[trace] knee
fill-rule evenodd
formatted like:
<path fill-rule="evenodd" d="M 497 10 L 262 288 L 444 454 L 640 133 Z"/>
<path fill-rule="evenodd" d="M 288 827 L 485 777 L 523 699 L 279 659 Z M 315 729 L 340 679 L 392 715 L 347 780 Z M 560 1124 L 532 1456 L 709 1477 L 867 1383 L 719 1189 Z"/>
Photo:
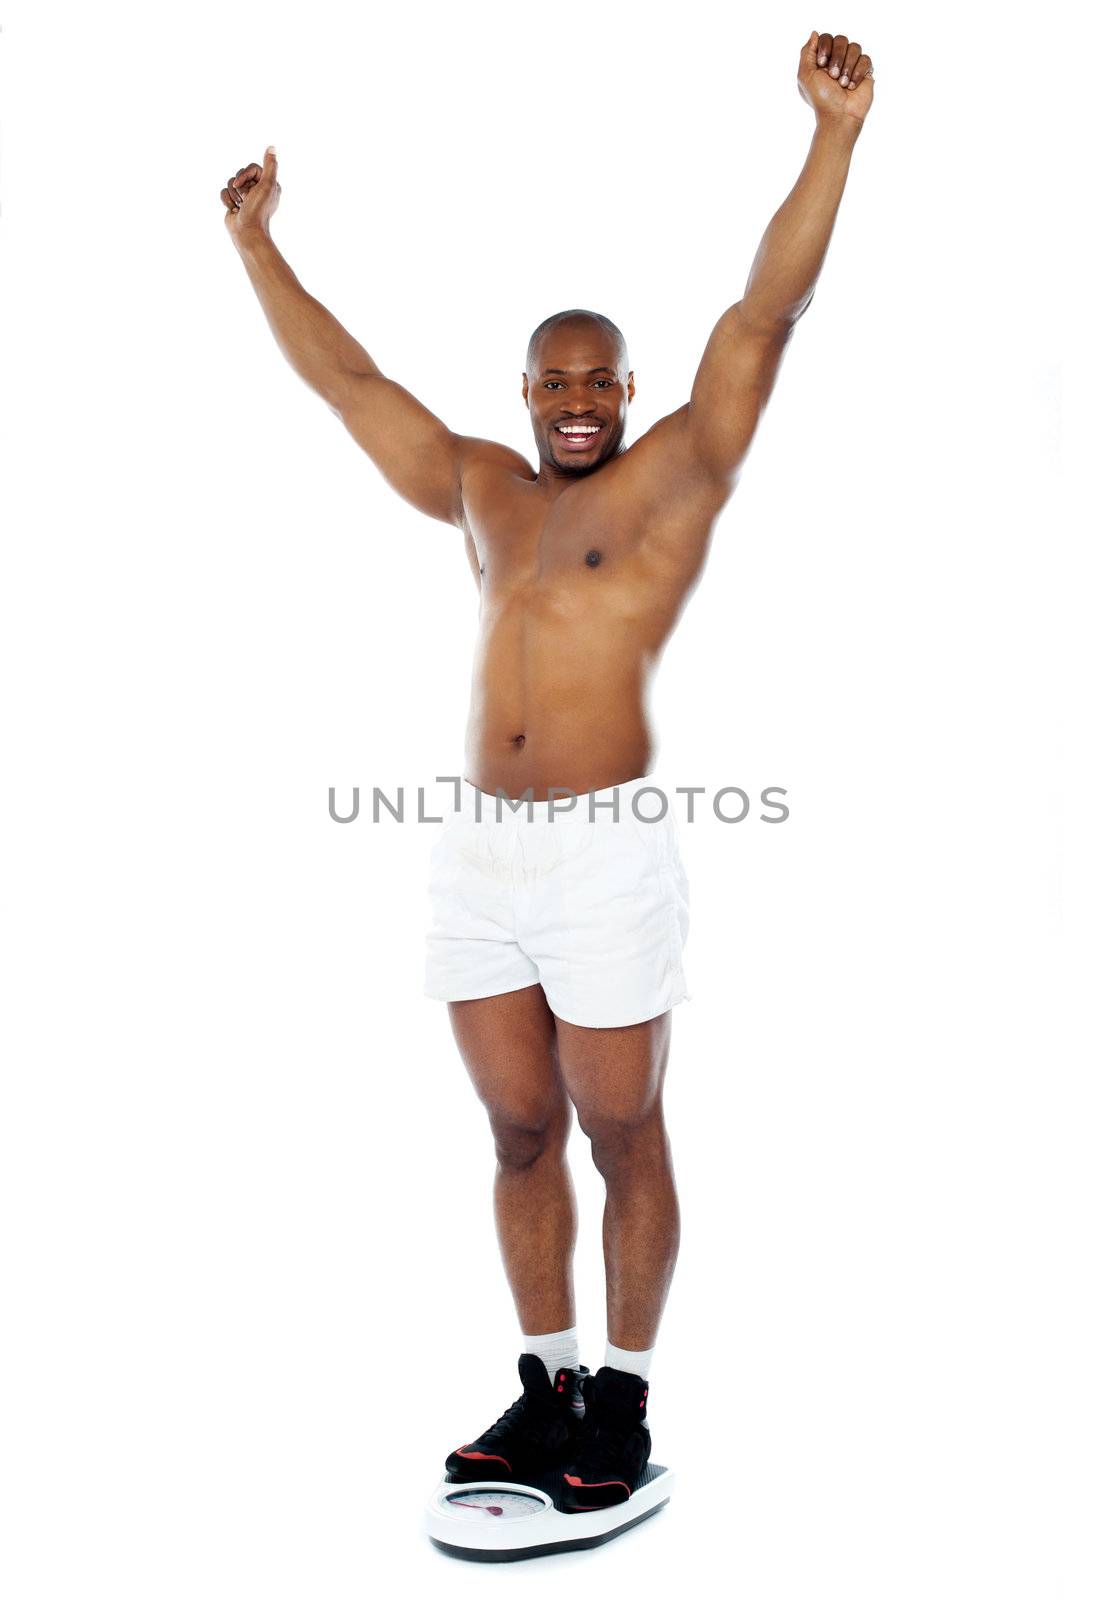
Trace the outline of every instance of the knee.
<path fill-rule="evenodd" d="M 579 1114 L 579 1124 L 589 1141 L 594 1165 L 606 1179 L 619 1176 L 630 1169 L 642 1168 L 655 1152 L 665 1148 L 666 1136 L 662 1120 L 661 1106 L 656 1105 L 647 1110 Z"/>
<path fill-rule="evenodd" d="M 544 1156 L 552 1153 L 561 1154 L 566 1147 L 569 1118 L 561 1109 L 537 1111 L 530 1114 L 519 1112 L 512 1114 L 490 1111 L 489 1118 L 498 1166 L 503 1170 L 520 1171 L 528 1169 Z"/>

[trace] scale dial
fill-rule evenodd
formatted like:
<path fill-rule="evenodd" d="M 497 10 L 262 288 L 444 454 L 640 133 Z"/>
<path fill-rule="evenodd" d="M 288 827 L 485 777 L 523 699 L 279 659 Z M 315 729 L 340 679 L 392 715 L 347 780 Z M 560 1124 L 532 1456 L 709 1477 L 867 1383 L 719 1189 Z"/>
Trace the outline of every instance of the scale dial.
<path fill-rule="evenodd" d="M 444 1494 L 441 1503 L 444 1510 L 451 1514 L 474 1522 L 524 1518 L 541 1513 L 550 1505 L 549 1499 L 538 1494 L 506 1489 L 460 1489 Z"/>

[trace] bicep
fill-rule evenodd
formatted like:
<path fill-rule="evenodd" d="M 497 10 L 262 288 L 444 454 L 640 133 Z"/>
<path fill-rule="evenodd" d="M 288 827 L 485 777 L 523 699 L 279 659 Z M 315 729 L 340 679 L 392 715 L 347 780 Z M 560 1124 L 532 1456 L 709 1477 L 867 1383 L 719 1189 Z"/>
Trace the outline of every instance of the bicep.
<path fill-rule="evenodd" d="M 761 324 L 746 317 L 741 302 L 727 310 L 714 327 L 697 372 L 688 408 L 687 427 L 691 449 L 708 469 L 722 475 L 738 472 L 773 388 L 792 328 L 782 324 Z"/>
<path fill-rule="evenodd" d="M 458 527 L 462 518 L 461 467 L 464 441 L 401 385 L 381 375 L 360 375 L 352 378 L 331 408 L 393 489 L 423 514 Z"/>

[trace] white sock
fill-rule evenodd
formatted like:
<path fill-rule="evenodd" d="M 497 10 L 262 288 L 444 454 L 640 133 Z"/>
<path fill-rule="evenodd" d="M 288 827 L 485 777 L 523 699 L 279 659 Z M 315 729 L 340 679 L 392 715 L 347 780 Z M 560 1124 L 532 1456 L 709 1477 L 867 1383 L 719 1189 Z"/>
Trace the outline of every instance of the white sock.
<path fill-rule="evenodd" d="M 561 1331 L 535 1335 L 523 1335 L 524 1351 L 538 1356 L 543 1360 L 552 1383 L 558 1370 L 563 1367 L 576 1371 L 579 1361 L 578 1337 L 576 1326 Z"/>
<path fill-rule="evenodd" d="M 655 1347 L 646 1350 L 636 1351 L 624 1349 L 607 1342 L 606 1347 L 604 1365 L 639 1376 L 647 1382 L 651 1360 Z"/>

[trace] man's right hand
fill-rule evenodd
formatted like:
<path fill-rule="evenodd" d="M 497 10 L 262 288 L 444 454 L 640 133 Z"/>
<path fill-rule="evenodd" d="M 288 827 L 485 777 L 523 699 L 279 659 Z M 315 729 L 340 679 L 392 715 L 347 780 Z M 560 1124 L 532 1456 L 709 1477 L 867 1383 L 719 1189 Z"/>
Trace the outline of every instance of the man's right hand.
<path fill-rule="evenodd" d="M 255 162 L 241 169 L 229 180 L 220 195 L 226 207 L 225 223 L 233 238 L 237 239 L 245 234 L 258 231 L 268 233 L 270 220 L 278 206 L 281 190 L 277 177 L 277 163 L 274 149 L 271 145 L 266 149 L 262 166 Z"/>

